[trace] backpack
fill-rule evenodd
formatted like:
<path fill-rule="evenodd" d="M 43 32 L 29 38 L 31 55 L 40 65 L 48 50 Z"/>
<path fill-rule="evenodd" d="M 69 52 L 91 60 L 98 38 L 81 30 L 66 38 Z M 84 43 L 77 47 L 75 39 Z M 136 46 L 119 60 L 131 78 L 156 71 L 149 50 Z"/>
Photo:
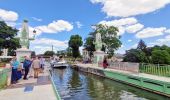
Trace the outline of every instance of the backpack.
<path fill-rule="evenodd" d="M 27 60 L 25 60 L 23 64 L 24 69 L 25 68 L 29 68 L 31 64 L 31 61 Z"/>

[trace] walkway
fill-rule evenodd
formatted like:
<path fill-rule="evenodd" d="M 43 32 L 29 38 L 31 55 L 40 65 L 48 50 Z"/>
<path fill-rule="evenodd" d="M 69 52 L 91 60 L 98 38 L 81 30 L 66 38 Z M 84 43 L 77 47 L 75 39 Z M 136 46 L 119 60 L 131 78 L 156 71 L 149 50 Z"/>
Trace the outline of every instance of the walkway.
<path fill-rule="evenodd" d="M 40 75 L 38 79 L 30 78 L 27 80 L 20 80 L 19 83 L 12 85 L 8 87 L 7 88 L 7 89 L 0 91 L 0 100 L 15 100 L 13 99 L 18 100 L 56 100 L 56 96 L 53 90 L 53 88 L 50 80 L 49 75 L 47 68 L 47 66 L 44 71 L 44 73 L 40 74 Z"/>
<path fill-rule="evenodd" d="M 106 70 L 116 72 L 127 74 L 129 74 L 135 76 L 146 78 L 160 81 L 166 82 L 170 82 L 170 78 L 166 77 L 158 76 L 149 74 L 141 73 L 134 73 L 126 71 L 121 70 L 111 69 L 108 68 L 104 70 Z M 100 67 L 97 67 L 97 65 L 93 64 L 76 64 L 77 66 L 86 67 L 98 69 L 104 69 Z"/>

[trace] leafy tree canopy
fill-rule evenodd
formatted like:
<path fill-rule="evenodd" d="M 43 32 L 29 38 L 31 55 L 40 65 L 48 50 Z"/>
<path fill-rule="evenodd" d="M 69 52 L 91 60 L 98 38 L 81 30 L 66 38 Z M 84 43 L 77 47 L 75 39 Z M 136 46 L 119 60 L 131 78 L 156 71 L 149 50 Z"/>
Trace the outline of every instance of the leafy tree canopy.
<path fill-rule="evenodd" d="M 15 50 L 20 47 L 19 38 L 16 38 L 16 37 L 18 30 L 7 25 L 4 21 L 0 21 L 0 49 L 8 48 L 9 52 L 7 52 L 11 55 L 14 55 L 14 50 Z"/>
<path fill-rule="evenodd" d="M 87 49 L 88 50 L 93 52 L 95 50 L 94 46 L 95 47 L 93 43 L 95 40 L 95 36 L 98 32 L 99 33 L 101 34 L 101 38 L 103 43 L 102 51 L 106 52 L 107 53 L 111 56 L 115 55 L 114 54 L 114 51 L 118 49 L 122 44 L 120 40 L 120 36 L 118 36 L 118 32 L 119 32 L 118 28 L 113 26 L 108 26 L 100 24 L 99 25 L 95 25 L 95 30 L 93 32 L 89 33 L 89 37 L 87 38 L 86 39 L 85 45 L 84 45 Z"/>
<path fill-rule="evenodd" d="M 46 56 L 52 56 L 56 53 L 52 51 L 51 51 L 47 51 L 43 54 Z"/>
<path fill-rule="evenodd" d="M 170 54 L 165 50 L 153 50 L 152 53 L 152 59 L 153 63 L 158 64 L 170 64 Z"/>
<path fill-rule="evenodd" d="M 127 51 L 126 52 L 125 56 L 124 57 L 124 61 L 129 62 L 141 62 L 148 63 L 163 64 L 170 64 L 170 47 L 169 47 L 165 45 L 160 46 L 156 45 L 152 47 L 147 47 L 143 40 L 140 40 L 138 45 L 136 49 L 131 49 Z"/>
<path fill-rule="evenodd" d="M 72 35 L 70 38 L 69 43 L 69 47 L 73 48 L 72 49 L 72 55 L 75 59 L 76 58 L 80 56 L 79 47 L 82 46 L 83 43 L 82 38 L 81 36 L 77 35 Z"/>
<path fill-rule="evenodd" d="M 127 50 L 125 55 L 124 60 L 126 62 L 145 62 L 147 59 L 145 53 L 143 51 L 135 49 L 129 49 L 131 50 Z"/>

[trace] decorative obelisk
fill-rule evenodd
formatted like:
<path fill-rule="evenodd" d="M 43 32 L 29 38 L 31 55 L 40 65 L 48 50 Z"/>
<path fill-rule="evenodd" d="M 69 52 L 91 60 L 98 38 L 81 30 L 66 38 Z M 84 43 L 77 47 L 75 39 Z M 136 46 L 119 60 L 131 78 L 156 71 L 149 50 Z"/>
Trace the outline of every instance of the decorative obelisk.
<path fill-rule="evenodd" d="M 103 62 L 104 56 L 107 55 L 105 52 L 101 51 L 102 45 L 103 45 L 101 37 L 101 34 L 98 32 L 96 35 L 94 45 L 95 43 L 95 47 L 96 51 L 94 53 L 94 60 L 93 60 L 95 64 L 97 64 L 98 66 L 99 62 Z"/>
<path fill-rule="evenodd" d="M 24 60 L 24 56 L 31 57 L 31 55 L 32 51 L 30 50 L 29 49 L 30 40 L 33 40 L 29 38 L 29 34 L 28 21 L 26 20 L 24 20 L 22 24 L 22 27 L 20 35 L 20 42 L 21 48 L 17 49 L 16 52 L 17 59 L 21 62 Z"/>

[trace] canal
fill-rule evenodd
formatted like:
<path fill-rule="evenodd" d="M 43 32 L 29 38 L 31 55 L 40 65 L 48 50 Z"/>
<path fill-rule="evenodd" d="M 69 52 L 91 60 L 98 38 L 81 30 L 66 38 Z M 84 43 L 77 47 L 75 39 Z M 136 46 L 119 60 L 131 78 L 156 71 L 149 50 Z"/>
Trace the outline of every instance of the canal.
<path fill-rule="evenodd" d="M 60 95 L 63 100 L 170 100 L 170 98 L 165 97 L 160 95 L 155 94 L 144 90 L 129 86 L 129 85 L 124 84 L 108 79 L 98 76 L 82 72 L 79 72 L 69 67 L 65 69 L 53 69 L 52 72 L 53 79 L 56 87 Z"/>

